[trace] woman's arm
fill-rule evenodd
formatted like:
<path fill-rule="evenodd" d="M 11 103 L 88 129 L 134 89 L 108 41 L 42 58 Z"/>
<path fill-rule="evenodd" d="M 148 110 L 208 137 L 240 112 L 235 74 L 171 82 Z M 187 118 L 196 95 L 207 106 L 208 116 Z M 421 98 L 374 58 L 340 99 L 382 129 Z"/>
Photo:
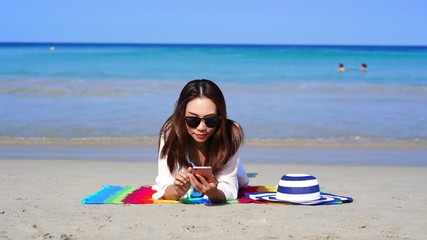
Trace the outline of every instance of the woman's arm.
<path fill-rule="evenodd" d="M 225 196 L 225 199 L 229 200 L 230 199 L 235 199 L 237 198 L 238 188 L 238 180 L 237 176 L 238 166 L 240 160 L 240 156 L 239 149 L 230 159 L 227 163 L 216 176 L 218 180 L 218 184 L 217 188 L 222 191 Z"/>
<path fill-rule="evenodd" d="M 167 156 L 161 157 L 161 151 L 164 145 L 164 139 L 165 138 L 161 137 L 159 146 L 158 163 L 158 174 L 156 178 L 156 184 L 152 188 L 158 192 L 153 194 L 153 199 L 161 199 L 176 200 L 180 199 L 183 195 L 187 193 L 191 185 L 189 178 L 187 173 L 182 171 L 177 167 L 173 173 L 170 172 L 167 162 Z"/>
<path fill-rule="evenodd" d="M 168 187 L 173 184 L 175 178 L 174 177 L 171 173 L 167 164 L 167 158 L 166 156 L 162 158 L 161 157 L 161 151 L 164 145 L 164 139 L 162 135 L 160 139 L 158 158 L 158 172 L 157 176 L 155 180 L 156 184 L 152 186 L 153 190 L 154 190 L 158 191 L 152 195 L 153 199 L 158 199 L 163 198 L 165 194 Z"/>

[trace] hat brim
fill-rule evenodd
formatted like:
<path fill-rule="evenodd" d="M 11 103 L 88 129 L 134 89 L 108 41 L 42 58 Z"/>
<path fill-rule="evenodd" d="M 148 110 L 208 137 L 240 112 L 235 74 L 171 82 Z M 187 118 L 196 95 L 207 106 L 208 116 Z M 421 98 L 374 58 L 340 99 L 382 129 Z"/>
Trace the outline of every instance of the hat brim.
<path fill-rule="evenodd" d="M 329 204 L 333 204 L 333 202 L 338 200 L 330 194 L 325 195 L 321 194 L 321 198 L 319 199 L 308 201 L 299 202 L 291 201 L 287 201 L 279 199 L 276 198 L 276 193 L 274 192 L 258 192 L 254 193 L 246 193 L 246 197 L 253 200 L 264 201 L 276 202 L 289 203 L 303 205 L 312 205 Z"/>
<path fill-rule="evenodd" d="M 325 196 L 330 197 L 332 197 L 336 199 L 334 200 L 341 201 L 343 203 L 349 203 L 353 202 L 353 198 L 346 196 L 342 196 L 328 193 L 322 192 L 321 195 L 327 197 Z"/>

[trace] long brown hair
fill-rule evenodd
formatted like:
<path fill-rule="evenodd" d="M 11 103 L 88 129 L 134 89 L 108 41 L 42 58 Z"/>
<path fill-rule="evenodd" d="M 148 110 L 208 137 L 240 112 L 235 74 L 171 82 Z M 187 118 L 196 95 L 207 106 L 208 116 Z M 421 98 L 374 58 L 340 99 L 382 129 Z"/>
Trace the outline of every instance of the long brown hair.
<path fill-rule="evenodd" d="M 188 167 L 187 157 L 189 142 L 191 139 L 187 131 L 185 123 L 185 111 L 188 103 L 196 98 L 204 97 L 209 99 L 214 102 L 217 108 L 217 113 L 220 118 L 220 123 L 218 124 L 214 133 L 207 141 L 208 148 L 206 158 L 205 165 L 212 167 L 213 173 L 217 173 L 238 150 L 243 142 L 244 136 L 243 129 L 233 120 L 227 119 L 227 115 L 225 99 L 219 87 L 212 81 L 205 79 L 197 79 L 189 82 L 184 86 L 176 103 L 173 114 L 169 117 L 163 125 L 160 131 L 160 138 L 164 137 L 165 141 L 163 148 L 160 151 L 160 158 L 167 157 L 167 163 L 171 173 L 178 167 Z"/>

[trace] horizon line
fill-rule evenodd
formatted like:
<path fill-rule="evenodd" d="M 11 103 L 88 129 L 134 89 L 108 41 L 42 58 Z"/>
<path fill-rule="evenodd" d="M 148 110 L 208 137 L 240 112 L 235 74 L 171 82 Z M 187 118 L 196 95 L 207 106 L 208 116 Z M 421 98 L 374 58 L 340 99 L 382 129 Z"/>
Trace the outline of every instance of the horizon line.
<path fill-rule="evenodd" d="M 27 45 L 35 44 L 40 45 L 137 45 L 167 45 L 174 46 L 172 45 L 206 46 L 303 46 L 313 46 L 334 47 L 338 46 L 339 47 L 427 47 L 427 45 L 390 45 L 386 44 L 382 45 L 366 44 L 296 44 L 286 43 L 288 44 L 280 43 L 185 43 L 161 42 L 157 43 L 149 42 L 144 43 L 134 42 L 69 42 L 65 41 L 61 42 L 34 41 L 36 42 L 22 41 L 13 42 L 9 41 L 0 41 L 0 45 L 10 45 L 14 44 Z"/>

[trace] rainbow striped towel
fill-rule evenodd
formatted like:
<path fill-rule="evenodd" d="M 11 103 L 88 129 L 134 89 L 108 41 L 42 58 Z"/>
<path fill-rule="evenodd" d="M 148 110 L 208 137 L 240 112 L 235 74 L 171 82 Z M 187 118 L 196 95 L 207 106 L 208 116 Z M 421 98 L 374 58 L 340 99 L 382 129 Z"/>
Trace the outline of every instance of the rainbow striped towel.
<path fill-rule="evenodd" d="M 81 202 L 84 204 L 168 204 L 173 203 L 196 204 L 212 204 L 209 199 L 201 198 L 190 198 L 178 200 L 158 200 L 152 199 L 152 195 L 156 192 L 151 186 L 121 186 L 105 185 L 102 189 L 84 198 Z M 264 201 L 254 200 L 247 198 L 247 193 L 266 192 L 276 192 L 278 186 L 250 186 L 239 189 L 238 198 L 234 200 L 227 200 L 225 204 L 241 204 L 246 203 L 269 204 L 291 204 L 289 203 L 277 203 Z M 337 200 L 330 204 L 339 204 L 351 201 L 342 201 L 342 199 L 337 198 Z"/>

